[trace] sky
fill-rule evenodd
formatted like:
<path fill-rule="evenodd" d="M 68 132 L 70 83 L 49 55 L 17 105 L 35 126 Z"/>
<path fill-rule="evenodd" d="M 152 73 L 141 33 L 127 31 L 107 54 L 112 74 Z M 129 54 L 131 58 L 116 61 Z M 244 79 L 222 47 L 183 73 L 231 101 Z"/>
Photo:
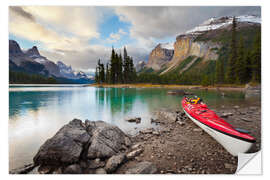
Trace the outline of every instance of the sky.
<path fill-rule="evenodd" d="M 11 6 L 9 9 L 9 38 L 17 41 L 23 50 L 29 49 L 33 46 L 37 46 L 41 54 L 54 62 L 61 61 L 68 65 L 72 65 L 73 69 L 77 69 L 86 72 L 93 72 L 99 58 L 104 63 L 108 62 L 112 46 L 120 53 L 124 46 L 126 47 L 129 55 L 133 57 L 135 63 L 141 60 L 147 61 L 151 50 L 160 43 L 174 42 L 177 35 L 184 33 L 188 30 L 193 28 L 211 17 L 234 16 L 249 14 L 261 16 L 261 11 L 260 7 L 246 7 L 240 6 L 234 7 L 196 6 L 192 7 L 178 6 L 163 7 L 161 6 L 152 7 L 119 6 L 108 6 L 104 7 L 100 6 Z"/>

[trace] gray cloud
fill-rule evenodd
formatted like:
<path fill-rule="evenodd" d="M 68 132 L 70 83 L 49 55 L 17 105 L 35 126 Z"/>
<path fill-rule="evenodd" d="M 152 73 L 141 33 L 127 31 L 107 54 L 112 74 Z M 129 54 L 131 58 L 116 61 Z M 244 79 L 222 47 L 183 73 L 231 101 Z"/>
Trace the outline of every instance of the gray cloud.
<path fill-rule="evenodd" d="M 35 20 L 34 16 L 30 13 L 25 11 L 22 7 L 18 6 L 10 6 L 10 11 L 11 11 L 17 14 L 18 15 L 19 15 L 31 21 L 35 21 Z"/>
<path fill-rule="evenodd" d="M 131 31 L 131 35 L 138 38 L 144 38 L 149 39 L 150 37 L 160 39 L 168 37 L 177 35 L 186 31 L 208 19 L 212 17 L 229 16 L 236 16 L 246 14 L 253 14 L 260 15 L 260 7 L 248 6 L 250 7 L 238 7 L 210 6 L 198 6 L 190 7 L 180 6 L 178 7 L 116 7 L 115 11 L 120 17 L 122 21 L 126 21 L 132 23 Z"/>

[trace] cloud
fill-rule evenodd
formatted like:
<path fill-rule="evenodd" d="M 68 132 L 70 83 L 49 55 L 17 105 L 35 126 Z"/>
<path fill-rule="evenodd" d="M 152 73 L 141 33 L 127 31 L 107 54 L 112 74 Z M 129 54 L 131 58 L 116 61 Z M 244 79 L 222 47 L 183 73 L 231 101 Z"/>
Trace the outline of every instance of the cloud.
<path fill-rule="evenodd" d="M 126 32 L 122 29 L 120 28 L 118 32 L 116 33 L 111 33 L 109 37 L 110 38 L 105 39 L 110 43 L 114 43 L 120 40 L 122 36 L 127 34 L 127 32 Z"/>
<path fill-rule="evenodd" d="M 105 58 L 109 53 L 105 47 L 89 44 L 90 38 L 99 38 L 98 25 L 98 18 L 102 19 L 102 14 L 93 7 L 73 7 L 29 6 L 11 6 L 9 10 L 9 32 L 14 35 L 34 42 L 38 42 L 42 45 L 42 49 L 39 50 L 41 54 L 51 60 L 56 61 L 60 60 L 67 64 L 70 64 L 76 68 L 87 67 L 95 67 L 98 58 Z"/>
<path fill-rule="evenodd" d="M 153 46 L 153 42 L 162 39 L 174 36 L 174 37 L 190 29 L 208 19 L 212 17 L 216 17 L 230 15 L 255 14 L 260 14 L 260 7 L 213 7 L 201 7 L 197 6 L 193 7 L 187 7 L 183 6 L 179 7 L 133 7 L 115 7 L 115 13 L 119 16 L 121 21 L 128 22 L 131 24 L 130 35 L 135 38 L 139 40 L 144 46 L 149 47 Z"/>

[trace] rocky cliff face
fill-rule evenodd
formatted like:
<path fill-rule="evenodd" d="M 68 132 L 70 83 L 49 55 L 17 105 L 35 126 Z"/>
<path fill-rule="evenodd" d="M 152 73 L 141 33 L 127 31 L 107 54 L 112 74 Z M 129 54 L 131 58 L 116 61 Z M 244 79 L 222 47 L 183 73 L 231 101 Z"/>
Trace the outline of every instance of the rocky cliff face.
<path fill-rule="evenodd" d="M 9 40 L 9 54 L 12 55 L 22 55 L 23 53 L 19 45 L 16 41 L 12 40 Z"/>
<path fill-rule="evenodd" d="M 40 54 L 36 46 L 31 47 L 33 48 L 27 50 L 26 52 L 26 56 L 27 55 L 31 57 L 39 57 L 40 55 Z"/>
<path fill-rule="evenodd" d="M 135 68 L 136 68 L 137 73 L 138 72 L 142 70 L 146 65 L 145 61 L 139 61 Z"/>
<path fill-rule="evenodd" d="M 149 56 L 148 62 L 146 66 L 146 67 L 151 68 L 155 70 L 160 70 L 163 65 L 167 63 L 172 59 L 174 52 L 174 50 L 170 49 L 164 49 L 166 48 L 162 47 L 162 44 L 158 44 L 152 51 Z"/>
<path fill-rule="evenodd" d="M 194 56 L 203 58 L 205 60 L 215 60 L 219 57 L 218 56 L 215 51 L 212 50 L 215 48 L 220 48 L 219 44 L 210 42 L 197 42 L 193 40 L 197 37 L 194 35 L 189 34 L 187 35 L 181 35 L 176 38 L 176 42 L 174 44 L 174 54 L 171 61 L 166 65 L 167 69 L 161 73 L 163 74 L 173 69 L 178 65 L 185 59 L 190 56 Z"/>

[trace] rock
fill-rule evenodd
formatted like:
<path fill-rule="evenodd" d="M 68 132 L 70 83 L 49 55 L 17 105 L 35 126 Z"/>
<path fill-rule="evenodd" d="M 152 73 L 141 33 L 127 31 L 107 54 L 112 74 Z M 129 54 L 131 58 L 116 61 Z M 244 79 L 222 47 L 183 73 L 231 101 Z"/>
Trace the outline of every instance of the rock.
<path fill-rule="evenodd" d="M 171 90 L 173 91 L 168 91 L 167 94 L 172 95 L 192 95 L 194 94 L 190 92 L 186 92 L 183 90 Z"/>
<path fill-rule="evenodd" d="M 160 118 L 161 119 L 165 119 L 169 121 L 170 122 L 175 122 L 177 115 L 177 113 L 173 112 L 163 111 L 159 111 L 159 114 L 158 114 Z"/>
<path fill-rule="evenodd" d="M 181 121 L 176 122 L 181 126 L 185 125 L 185 123 Z"/>
<path fill-rule="evenodd" d="M 233 164 L 225 163 L 224 165 L 226 169 L 234 169 L 234 165 Z"/>
<path fill-rule="evenodd" d="M 106 172 L 111 173 L 115 171 L 118 167 L 120 165 L 123 163 L 126 157 L 125 154 L 118 154 L 120 155 L 115 155 L 108 159 L 107 164 L 106 162 L 105 168 Z"/>
<path fill-rule="evenodd" d="M 52 166 L 46 165 L 42 165 L 40 166 L 39 166 L 38 170 L 39 174 L 48 174 L 53 172 L 54 168 Z"/>
<path fill-rule="evenodd" d="M 241 107 L 238 106 L 234 106 L 235 109 L 239 109 Z"/>
<path fill-rule="evenodd" d="M 159 136 L 161 134 L 157 131 L 153 131 L 152 134 L 155 135 Z"/>
<path fill-rule="evenodd" d="M 233 113 L 223 113 L 220 117 L 226 118 L 233 115 Z"/>
<path fill-rule="evenodd" d="M 35 166 L 32 162 L 31 164 L 28 164 L 22 167 L 18 168 L 15 169 L 10 171 L 9 173 L 12 174 L 27 174 L 29 172 L 33 171 L 34 168 L 35 170 Z"/>
<path fill-rule="evenodd" d="M 106 170 L 103 168 L 98 168 L 97 170 L 96 168 L 95 174 L 107 174 Z"/>
<path fill-rule="evenodd" d="M 239 118 L 242 120 L 246 122 L 252 122 L 252 121 L 246 118 Z"/>
<path fill-rule="evenodd" d="M 36 167 L 27 173 L 28 174 L 39 174 L 38 170 L 39 168 L 39 166 Z"/>
<path fill-rule="evenodd" d="M 43 164 L 50 165 L 55 165 L 70 164 L 78 162 L 84 146 L 87 144 L 90 139 L 89 135 L 86 131 L 81 120 L 75 119 L 71 121 L 66 125 L 65 125 L 51 138 L 46 141 L 40 148 L 37 154 L 35 155 L 34 160 L 35 165 L 39 165 Z"/>
<path fill-rule="evenodd" d="M 87 164 L 89 165 L 85 168 L 90 169 L 94 169 L 98 168 L 103 167 L 105 166 L 105 162 L 100 160 L 98 157 L 97 159 L 91 160 L 89 160 Z"/>
<path fill-rule="evenodd" d="M 122 130 L 121 130 L 117 127 L 109 124 L 102 121 L 96 121 L 93 126 L 95 127 L 92 131 L 91 145 L 90 145 L 87 153 L 87 157 L 91 159 L 94 158 L 106 158 L 115 155 L 125 148 L 125 144 L 127 140 L 126 138 L 128 138 Z"/>
<path fill-rule="evenodd" d="M 141 118 L 139 117 L 135 118 L 127 119 L 126 121 L 130 122 L 134 122 L 138 124 L 139 123 L 141 122 Z"/>
<path fill-rule="evenodd" d="M 77 164 L 73 164 L 71 165 L 70 165 L 64 169 L 63 173 L 66 174 L 82 174 L 82 170 L 80 166 Z"/>
<path fill-rule="evenodd" d="M 126 174 L 153 174 L 157 173 L 157 169 L 155 165 L 150 162 L 145 161 L 143 162 L 137 163 L 135 166 L 129 169 L 124 173 Z"/>
<path fill-rule="evenodd" d="M 130 147 L 132 143 L 131 142 L 130 138 L 128 137 L 123 138 L 125 139 L 125 145 L 128 147 Z"/>
<path fill-rule="evenodd" d="M 139 148 L 140 149 L 137 149 L 133 151 L 130 152 L 126 155 L 127 159 L 132 159 L 137 156 L 143 152 L 143 149 Z"/>
<path fill-rule="evenodd" d="M 153 128 L 148 128 L 150 129 L 141 130 L 140 133 L 145 134 L 152 134 L 153 130 Z"/>
<path fill-rule="evenodd" d="M 201 132 L 204 131 L 200 128 L 194 128 L 193 131 L 196 132 Z"/>
<path fill-rule="evenodd" d="M 134 145 L 130 148 L 133 150 L 139 148 L 142 144 L 143 143 L 138 143 Z"/>
<path fill-rule="evenodd" d="M 58 168 L 54 170 L 53 170 L 52 174 L 63 174 L 61 167 Z"/>

